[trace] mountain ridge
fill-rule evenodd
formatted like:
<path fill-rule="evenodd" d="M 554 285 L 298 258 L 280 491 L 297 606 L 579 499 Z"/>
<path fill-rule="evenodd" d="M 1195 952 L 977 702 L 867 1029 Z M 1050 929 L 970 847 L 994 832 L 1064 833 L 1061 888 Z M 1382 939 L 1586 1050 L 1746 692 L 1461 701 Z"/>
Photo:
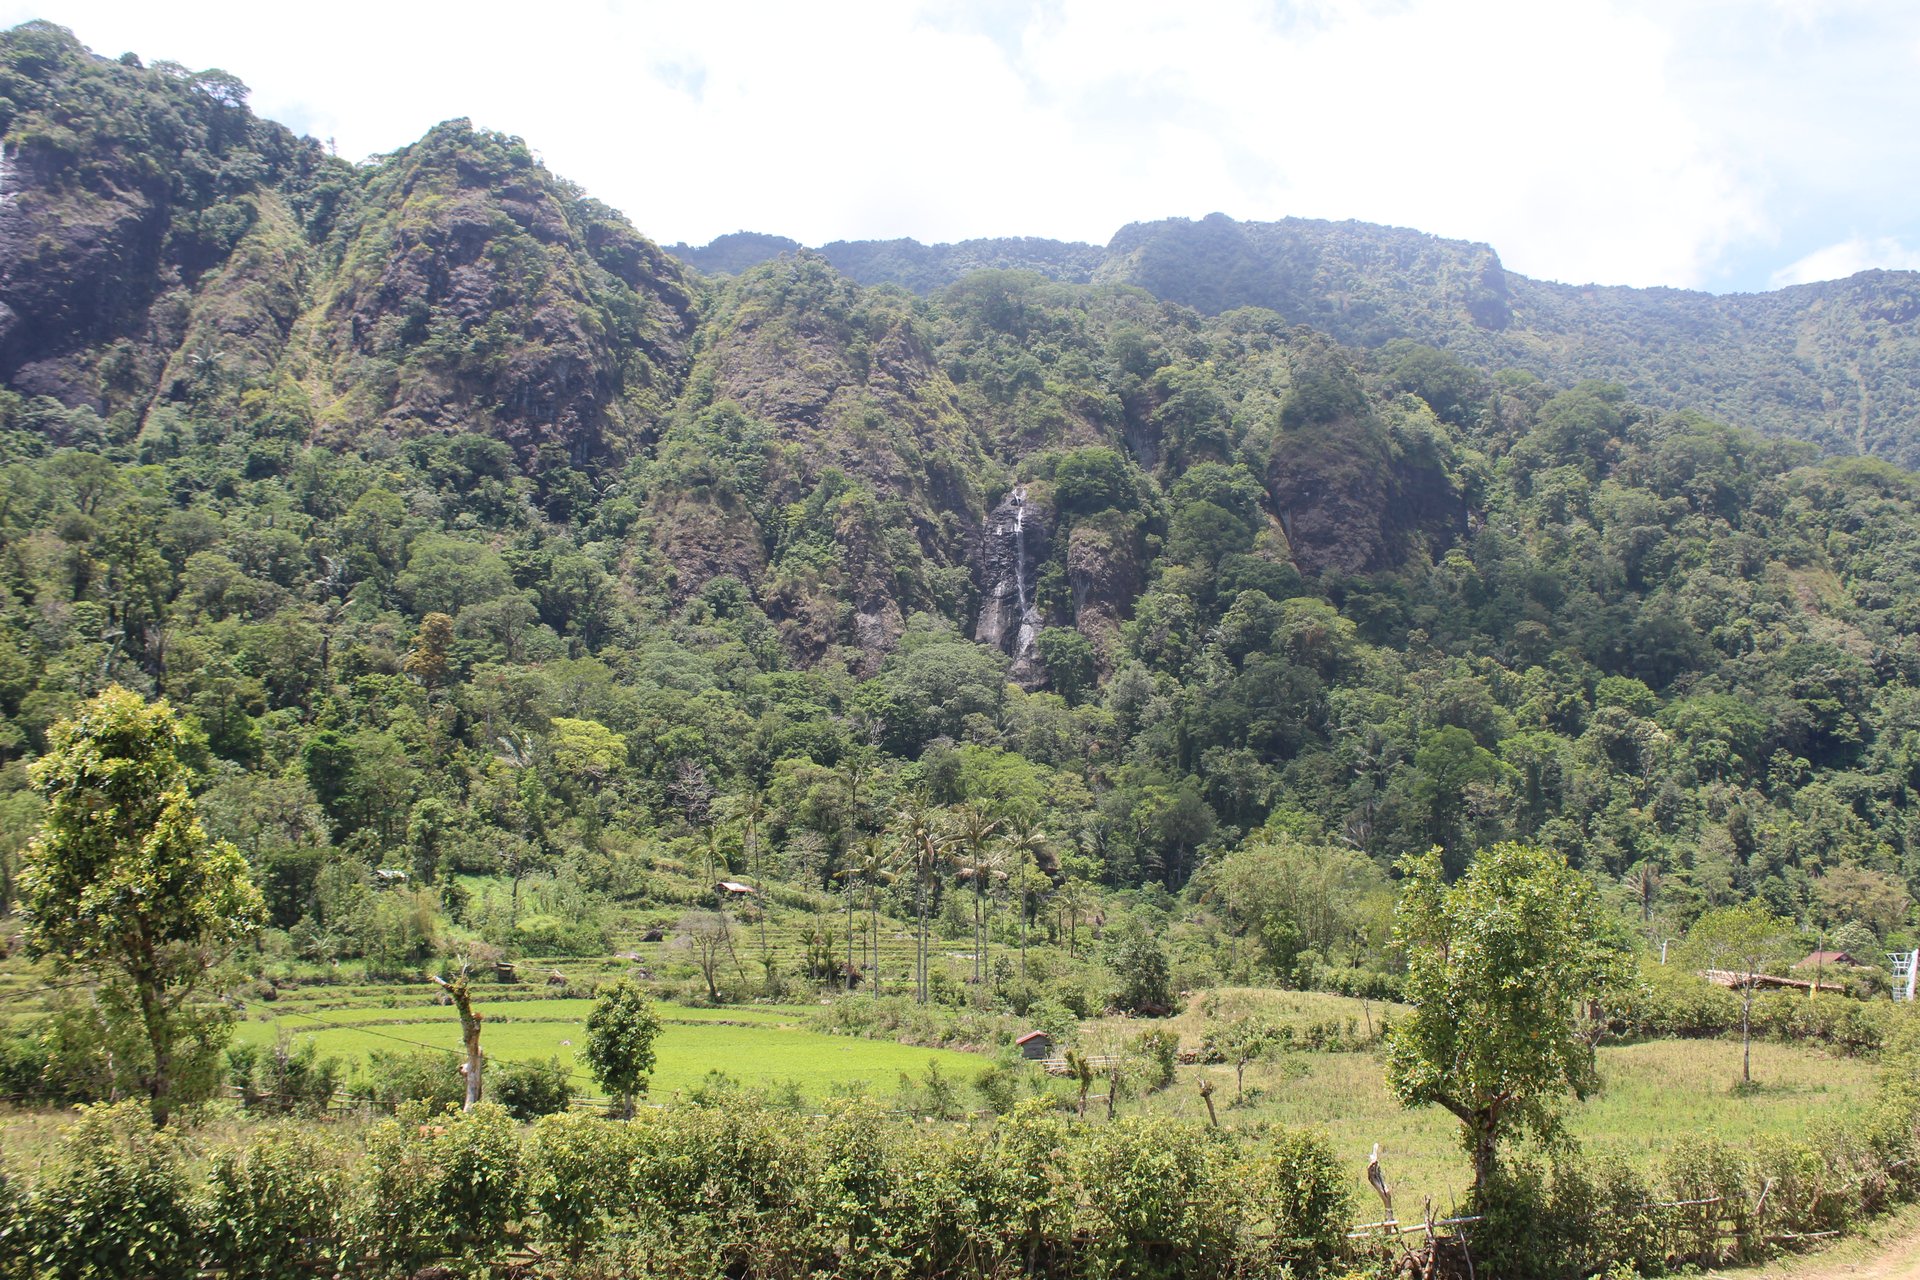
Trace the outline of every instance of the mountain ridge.
<path fill-rule="evenodd" d="M 1751 294 L 1717 294 L 1663 287 L 1576 285 L 1536 280 L 1505 269 L 1491 245 L 1358 221 L 1293 218 L 1248 224 L 1215 214 L 1127 224 L 1104 246 L 1045 240 L 985 239 L 927 246 L 911 240 L 831 242 L 816 252 L 863 284 L 897 284 L 926 295 L 977 269 L 1025 269 L 1062 282 L 1132 285 L 1207 314 L 1256 305 L 1365 349 L 1408 338 L 1449 350 L 1491 372 L 1515 367 L 1562 387 L 1589 377 L 1617 381 L 1651 407 L 1700 409 L 1736 425 L 1809 440 L 1828 452 L 1874 454 L 1914 465 L 1920 458 L 1920 273 L 1882 270 Z M 726 271 L 798 246 L 786 238 L 737 233 L 699 249 L 677 244 L 668 250 L 703 270 Z M 1675 354 L 1687 343 L 1703 350 L 1692 362 Z"/>

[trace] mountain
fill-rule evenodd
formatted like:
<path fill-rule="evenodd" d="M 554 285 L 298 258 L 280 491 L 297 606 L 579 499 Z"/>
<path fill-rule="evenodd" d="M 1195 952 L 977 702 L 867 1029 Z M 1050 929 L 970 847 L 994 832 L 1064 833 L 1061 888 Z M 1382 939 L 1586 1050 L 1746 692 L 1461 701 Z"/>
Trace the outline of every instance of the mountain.
<path fill-rule="evenodd" d="M 829 262 L 864 284 L 891 283 L 929 294 L 982 267 L 1020 267 L 1056 280 L 1131 285 L 1207 314 L 1260 306 L 1354 346 L 1375 347 L 1397 339 L 1414 340 L 1456 353 L 1489 373 L 1512 367 L 1563 387 L 1588 378 L 1617 382 L 1650 407 L 1696 409 L 1735 425 L 1810 441 L 1829 453 L 1872 454 L 1914 466 L 1920 456 L 1920 274 L 1879 271 L 1761 294 L 1716 295 L 1678 290 L 1562 285 L 1507 272 L 1490 246 L 1371 224 L 1300 219 L 1243 223 L 1216 213 L 1198 221 L 1175 219 L 1124 226 L 1104 248 L 1053 241 L 986 240 L 928 247 L 908 241 L 837 242 L 819 250 Z M 705 270 L 731 271 L 794 246 L 767 236 L 749 245 L 734 236 L 725 255 L 674 249 Z"/>
<path fill-rule="evenodd" d="M 93 57 L 58 28 L 34 23 L 9 33 L 0 97 L 6 156 L 0 187 L 0 377 L 16 390 L 94 413 L 112 438 L 151 430 L 171 412 L 236 415 L 275 432 L 361 440 L 374 431 L 399 439 L 458 426 L 501 438 L 529 461 L 543 449 L 574 463 L 629 448 L 679 390 L 695 306 L 684 269 L 610 212 L 537 167 L 523 144 L 452 121 L 362 173 L 246 110 L 244 86 L 231 76 Z"/>
<path fill-rule="evenodd" d="M 1752 896 L 1872 947 L 1904 937 L 1920 861 L 1920 478 L 1883 458 L 1823 457 L 1820 446 L 1907 456 L 1911 278 L 1884 274 L 1746 298 L 1543 285 L 1505 272 L 1490 248 L 1357 224 L 1184 222 L 1131 226 L 1103 250 L 1036 240 L 801 246 L 744 234 L 676 256 L 542 166 L 522 141 L 453 119 L 391 154 L 354 166 L 252 114 L 234 76 L 96 57 L 60 28 L 35 22 L 0 35 L 0 903 L 35 811 L 21 770 L 77 701 L 115 680 L 181 708 L 210 825 L 253 857 L 283 928 L 319 938 L 378 867 L 412 867 L 421 886 L 464 872 L 541 876 L 560 914 L 596 895 L 646 894 L 658 867 L 686 868 L 752 848 L 824 888 L 899 806 L 973 807 L 995 820 L 1041 822 L 1063 872 L 1121 887 L 1180 886 L 1250 840 L 1358 849 L 1381 864 L 1438 843 L 1450 861 L 1504 838 L 1559 848 L 1646 922 Z"/>

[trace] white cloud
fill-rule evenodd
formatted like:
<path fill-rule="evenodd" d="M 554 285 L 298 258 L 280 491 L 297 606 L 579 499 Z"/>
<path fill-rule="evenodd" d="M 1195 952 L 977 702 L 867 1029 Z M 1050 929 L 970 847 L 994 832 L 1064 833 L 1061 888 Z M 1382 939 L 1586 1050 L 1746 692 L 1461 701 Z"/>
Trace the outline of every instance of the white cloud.
<path fill-rule="evenodd" d="M 142 0 L 61 0 L 56 15 L 99 51 L 226 67 L 255 87 L 254 107 L 360 156 L 401 147 L 439 119 L 459 115 L 525 137 L 550 164 L 667 242 L 755 228 L 809 241 L 908 235 L 927 241 L 1020 233 L 1102 241 L 1127 220 L 1224 211 L 1246 220 L 1298 215 L 1386 222 L 1492 243 L 1515 270 L 1574 282 L 1717 285 L 1770 244 L 1910 233 L 1866 214 L 1911 208 L 1920 143 L 1902 128 L 1920 109 L 1920 78 L 1908 74 L 1920 18 L 1890 0 L 1781 0 L 1759 9 L 1735 0 L 1488 0 L 1465 6 L 1450 0 L 994 0 L 843 0 L 812 6 L 777 0 L 553 0 L 541 7 L 477 0 L 459 8 L 349 0 L 302 11 L 224 0 L 169 7 Z M 21 0 L 0 0 L 0 23 L 34 16 Z"/>
<path fill-rule="evenodd" d="M 1862 271 L 1876 269 L 1920 271 L 1920 249 L 1909 248 L 1895 237 L 1855 237 L 1819 249 L 1774 273 L 1770 281 L 1776 287 L 1845 278 Z"/>

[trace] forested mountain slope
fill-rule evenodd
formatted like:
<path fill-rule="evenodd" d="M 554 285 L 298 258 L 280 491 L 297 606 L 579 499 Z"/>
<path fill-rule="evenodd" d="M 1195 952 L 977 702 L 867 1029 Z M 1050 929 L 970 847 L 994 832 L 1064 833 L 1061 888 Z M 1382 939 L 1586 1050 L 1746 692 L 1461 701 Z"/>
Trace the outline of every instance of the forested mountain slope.
<path fill-rule="evenodd" d="M 21 769 L 57 718 L 110 680 L 173 699 L 198 726 L 205 814 L 256 862 L 279 924 L 359 945 L 338 911 L 373 866 L 408 865 L 429 885 L 457 870 L 536 872 L 586 892 L 631 893 L 657 859 L 741 855 L 750 828 L 789 875 L 826 885 L 907 796 L 1040 819 L 1064 869 L 1118 886 L 1182 885 L 1243 841 L 1300 841 L 1380 864 L 1436 842 L 1452 857 L 1506 836 L 1547 842 L 1654 914 L 1760 894 L 1785 912 L 1882 934 L 1899 928 L 1920 872 L 1920 481 L 1885 461 L 1819 459 L 1817 413 L 1762 436 L 1718 423 L 1710 379 L 1745 395 L 1750 345 L 1632 389 L 1483 371 L 1600 315 L 1600 301 L 1504 275 L 1488 250 L 1384 233 L 1375 254 L 1339 228 L 1258 298 L 1234 282 L 1278 251 L 1259 229 L 1201 225 L 1219 255 L 1149 227 L 1072 283 L 1031 271 L 977 270 L 924 293 L 860 282 L 806 251 L 704 277 L 542 168 L 520 142 L 452 121 L 394 155 L 353 167 L 251 115 L 233 78 L 94 58 L 58 29 L 35 23 L 0 36 L 0 333 L 0 810 L 14 846 L 34 823 Z M 1903 277 L 1776 295 L 1783 335 L 1832 297 L 1824 358 L 1874 368 L 1876 405 L 1917 394 L 1895 358 L 1911 317 L 1883 310 Z M 993 252 L 1054 261 L 1026 241 Z M 1462 354 L 1394 337 L 1404 327 Z M 1621 293 L 1618 317 L 1655 302 Z M 1428 291 L 1385 288 L 1396 270 Z"/>
<path fill-rule="evenodd" d="M 834 266 L 865 284 L 895 283 L 927 294 L 983 267 L 1025 269 L 1065 282 L 1130 284 L 1209 314 L 1256 305 L 1360 347 L 1408 338 L 1448 349 L 1489 373 L 1517 367 L 1563 387 L 1587 378 L 1617 381 L 1649 407 L 1700 410 L 1735 425 L 1814 442 L 1827 452 L 1872 454 L 1915 466 L 1920 457 L 1920 275 L 1882 271 L 1760 294 L 1715 295 L 1678 290 L 1564 285 L 1509 273 L 1489 246 L 1371 224 L 1300 219 L 1242 223 L 1217 213 L 1199 221 L 1176 219 L 1124 226 L 1105 247 L 1040 240 L 984 240 L 926 247 L 913 241 L 835 242 L 819 250 Z M 799 246 L 777 237 L 742 235 L 671 251 L 703 270 L 729 272 Z"/>

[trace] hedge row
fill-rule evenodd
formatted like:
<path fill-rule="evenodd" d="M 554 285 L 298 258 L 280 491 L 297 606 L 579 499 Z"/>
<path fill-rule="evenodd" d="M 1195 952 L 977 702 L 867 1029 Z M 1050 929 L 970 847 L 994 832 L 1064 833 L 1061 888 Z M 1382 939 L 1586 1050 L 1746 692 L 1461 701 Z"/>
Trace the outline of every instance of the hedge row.
<path fill-rule="evenodd" d="M 787 1277 L 1146 1277 L 1315 1276 L 1344 1256 L 1353 1207 L 1324 1138 L 1290 1130 L 1242 1138 L 1185 1123 L 1139 1119 L 1082 1127 L 1032 1105 L 991 1124 L 938 1127 L 893 1121 L 857 1105 L 820 1119 L 736 1107 L 673 1107 L 622 1123 L 570 1112 L 524 1127 L 490 1104 L 466 1114 L 415 1109 L 374 1129 L 362 1154 L 341 1149 L 325 1130 L 287 1125 L 261 1129 L 246 1147 L 216 1155 L 196 1177 L 177 1136 L 152 1130 L 136 1107 L 90 1109 L 30 1186 L 0 1190 L 0 1276 L 184 1276 L 203 1266 L 233 1277 L 297 1277 L 344 1272 L 402 1277 L 436 1262 L 472 1274 L 512 1262 L 546 1276 Z"/>
<path fill-rule="evenodd" d="M 1863 1001 L 1831 992 L 1810 1000 L 1805 992 L 1767 991 L 1755 995 L 1752 1011 L 1752 1026 L 1755 1037 L 1800 1044 L 1817 1043 L 1849 1055 L 1878 1052 L 1899 1017 L 1900 1007 L 1888 1000 Z M 1641 1038 L 1697 1038 L 1740 1033 L 1742 996 L 1676 966 L 1648 965 L 1641 970 L 1642 983 L 1634 1001 L 1615 1015 L 1615 1032 Z"/>
<path fill-rule="evenodd" d="M 1574 1280 L 1624 1269 L 1648 1276 L 1690 1265 L 1712 1266 L 1758 1258 L 1837 1233 L 1891 1205 L 1920 1196 L 1920 1020 L 1908 1017 L 1888 1021 L 1880 1087 L 1873 1101 L 1847 1120 L 1818 1125 L 1795 1139 L 1771 1138 L 1733 1144 L 1702 1135 L 1677 1142 L 1650 1177 L 1619 1157 L 1559 1151 L 1549 1159 L 1511 1159 L 1483 1201 L 1486 1220 L 1469 1230 L 1475 1259 L 1485 1280 Z"/>

